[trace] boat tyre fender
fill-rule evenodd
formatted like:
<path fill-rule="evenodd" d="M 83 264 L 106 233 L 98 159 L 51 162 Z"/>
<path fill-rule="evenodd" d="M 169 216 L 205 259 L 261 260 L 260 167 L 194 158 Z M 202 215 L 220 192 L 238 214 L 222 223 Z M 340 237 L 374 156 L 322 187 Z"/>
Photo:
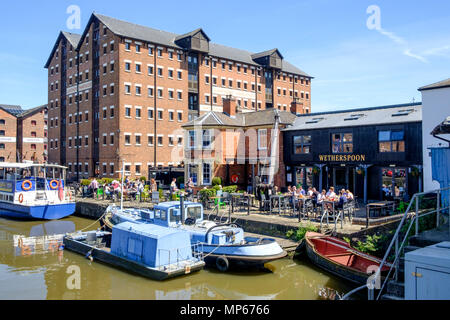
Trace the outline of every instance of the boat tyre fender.
<path fill-rule="evenodd" d="M 32 186 L 32 182 L 29 180 L 25 180 L 22 184 L 22 188 L 24 191 L 28 191 L 31 190 Z"/>
<path fill-rule="evenodd" d="M 228 259 L 224 256 L 218 256 L 216 260 L 216 266 L 219 271 L 224 272 L 228 271 L 229 267 L 229 263 Z"/>

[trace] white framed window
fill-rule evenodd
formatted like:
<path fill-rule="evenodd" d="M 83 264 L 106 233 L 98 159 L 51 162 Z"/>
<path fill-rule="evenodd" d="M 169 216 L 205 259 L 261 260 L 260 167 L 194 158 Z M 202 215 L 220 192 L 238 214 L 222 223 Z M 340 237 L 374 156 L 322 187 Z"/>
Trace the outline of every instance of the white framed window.
<path fill-rule="evenodd" d="M 210 163 L 203 163 L 203 185 L 211 185 L 212 179 L 211 180 L 212 167 Z"/>
<path fill-rule="evenodd" d="M 261 150 L 267 150 L 267 145 L 268 147 L 267 140 L 267 129 L 259 129 L 258 132 L 258 149 Z"/>

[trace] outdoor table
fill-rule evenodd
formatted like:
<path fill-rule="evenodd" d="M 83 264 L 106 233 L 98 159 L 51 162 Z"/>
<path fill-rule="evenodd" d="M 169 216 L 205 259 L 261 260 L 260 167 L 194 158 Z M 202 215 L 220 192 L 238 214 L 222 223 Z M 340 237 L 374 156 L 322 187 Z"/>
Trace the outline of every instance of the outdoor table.
<path fill-rule="evenodd" d="M 376 213 L 372 216 L 377 217 L 387 216 L 388 210 L 395 210 L 395 202 L 393 201 L 381 201 L 383 202 L 379 202 L 367 204 L 366 209 L 366 226 L 368 229 L 369 225 L 369 221 L 371 216 L 371 212 L 372 212 Z"/>
<path fill-rule="evenodd" d="M 230 193 L 231 207 L 231 212 L 234 213 L 235 201 L 244 196 L 244 194 L 240 193 L 232 193 L 231 195 Z"/>
<path fill-rule="evenodd" d="M 273 210 L 273 203 L 274 199 L 278 199 L 278 214 L 282 214 L 281 213 L 282 200 L 287 196 L 283 195 L 271 195 L 270 198 L 270 213 L 272 214 L 277 212 Z"/>

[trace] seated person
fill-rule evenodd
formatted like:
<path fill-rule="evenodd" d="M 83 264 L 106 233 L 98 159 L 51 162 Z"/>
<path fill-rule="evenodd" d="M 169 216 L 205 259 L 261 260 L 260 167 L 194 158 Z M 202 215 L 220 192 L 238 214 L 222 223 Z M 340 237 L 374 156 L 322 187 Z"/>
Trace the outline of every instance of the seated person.
<path fill-rule="evenodd" d="M 354 196 L 352 192 L 349 191 L 351 190 L 346 190 L 346 194 L 348 201 L 354 201 Z"/>
<path fill-rule="evenodd" d="M 348 201 L 346 196 L 345 195 L 343 191 L 341 191 L 339 195 L 339 199 L 338 202 L 336 206 L 337 209 L 343 209 L 344 206 L 347 202 Z"/>

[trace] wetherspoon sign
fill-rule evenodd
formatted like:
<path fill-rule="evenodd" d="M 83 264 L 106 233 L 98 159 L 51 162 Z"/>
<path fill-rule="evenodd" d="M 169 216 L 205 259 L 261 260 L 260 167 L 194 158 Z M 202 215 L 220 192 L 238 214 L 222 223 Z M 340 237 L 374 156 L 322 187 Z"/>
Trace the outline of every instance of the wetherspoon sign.
<path fill-rule="evenodd" d="M 348 154 L 350 155 L 319 155 L 319 161 L 324 162 L 365 162 L 366 160 L 366 155 L 357 155 L 351 154 L 353 155 Z"/>

